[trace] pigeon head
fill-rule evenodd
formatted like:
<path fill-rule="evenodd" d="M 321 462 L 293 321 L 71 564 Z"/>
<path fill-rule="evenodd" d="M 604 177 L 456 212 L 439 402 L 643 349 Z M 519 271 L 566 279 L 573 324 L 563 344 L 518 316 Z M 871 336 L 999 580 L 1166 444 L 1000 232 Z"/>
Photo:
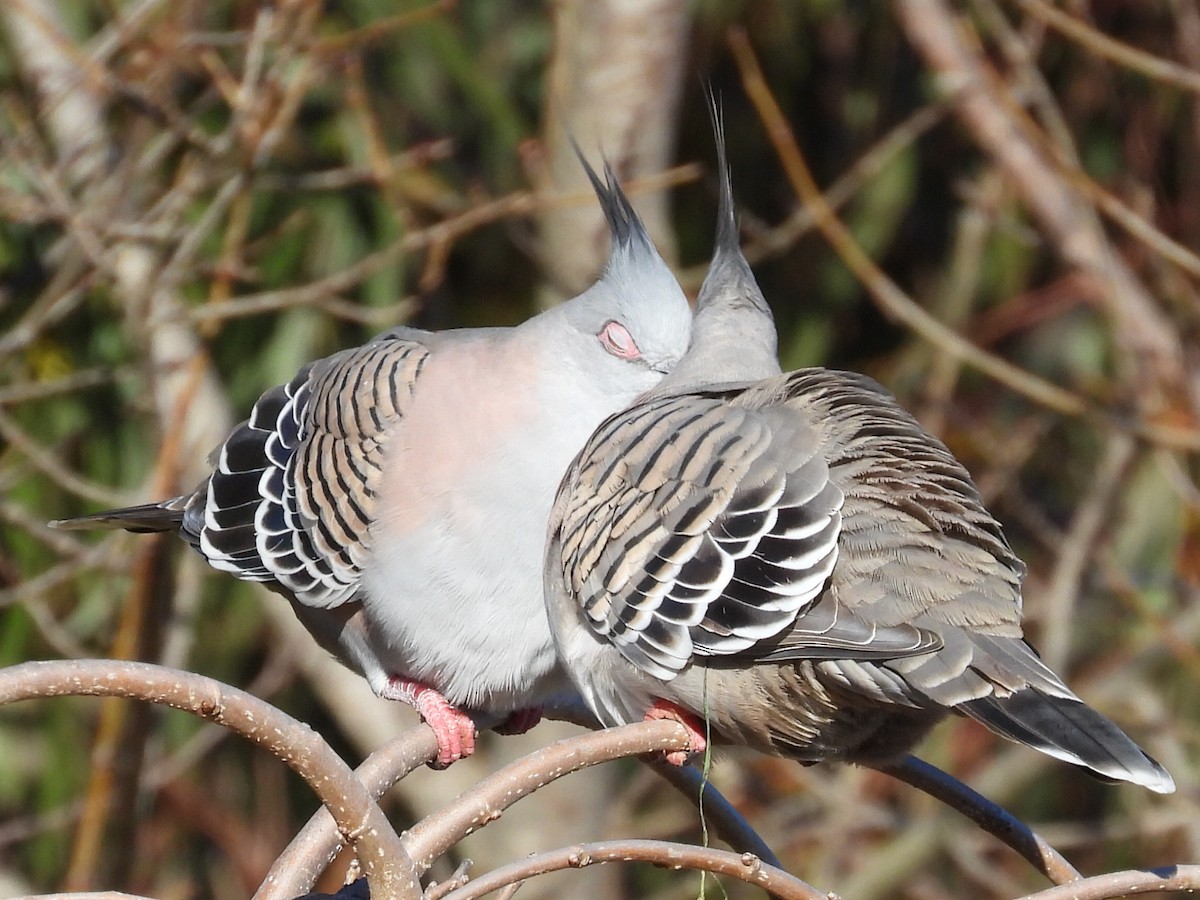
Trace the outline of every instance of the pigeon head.
<path fill-rule="evenodd" d="M 722 113 L 714 100 L 710 108 L 713 123 L 719 174 L 719 198 L 714 255 L 697 299 L 690 349 L 682 362 L 662 384 L 660 390 L 676 390 L 716 383 L 760 379 L 780 373 L 777 357 L 777 336 L 772 313 L 740 248 L 725 145 Z"/>
<path fill-rule="evenodd" d="M 575 329 L 594 340 L 593 348 L 606 360 L 627 370 L 632 366 L 645 372 L 644 388 L 650 388 L 662 376 L 674 368 L 686 352 L 691 340 L 691 313 L 686 298 L 675 277 L 654 246 L 642 222 L 618 182 L 610 165 L 605 163 L 603 180 L 579 153 L 579 157 L 597 195 L 611 234 L 611 252 L 598 282 L 565 306 L 568 320 Z"/>

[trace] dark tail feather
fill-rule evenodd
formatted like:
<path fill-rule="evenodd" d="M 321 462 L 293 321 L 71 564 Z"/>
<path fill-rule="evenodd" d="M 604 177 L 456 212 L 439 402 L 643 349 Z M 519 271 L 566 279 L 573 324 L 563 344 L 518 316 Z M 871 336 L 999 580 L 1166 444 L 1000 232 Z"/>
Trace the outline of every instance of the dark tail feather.
<path fill-rule="evenodd" d="M 958 704 L 955 708 L 1001 735 L 1065 761 L 1084 767 L 1098 778 L 1138 784 L 1158 793 L 1171 793 L 1176 789 L 1171 775 L 1142 750 L 1112 722 L 1079 700 L 1055 696 L 1031 687 L 1017 691 L 1008 697 L 991 696 Z"/>
<path fill-rule="evenodd" d="M 131 532 L 144 533 L 180 531 L 183 521 L 186 504 L 190 497 L 184 496 L 154 504 L 147 504 L 104 511 L 99 513 L 48 522 L 50 527 L 67 530 L 112 529 L 124 529 Z"/>

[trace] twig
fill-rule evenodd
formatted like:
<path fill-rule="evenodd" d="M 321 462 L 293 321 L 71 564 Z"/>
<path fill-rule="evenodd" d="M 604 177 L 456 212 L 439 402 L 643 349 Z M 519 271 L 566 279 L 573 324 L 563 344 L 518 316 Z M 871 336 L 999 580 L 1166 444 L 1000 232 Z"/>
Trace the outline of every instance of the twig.
<path fill-rule="evenodd" d="M 61 696 L 117 696 L 170 706 L 222 725 L 267 748 L 303 778 L 338 822 L 338 829 L 354 848 L 378 896 L 417 899 L 421 892 L 416 869 L 381 810 L 347 766 L 315 731 L 269 704 L 235 688 L 204 676 L 149 664 L 124 661 L 83 660 L 30 662 L 0 670 L 0 706 L 23 700 Z"/>
<path fill-rule="evenodd" d="M 518 191 L 481 204 L 422 230 L 409 232 L 386 247 L 365 256 L 339 272 L 304 286 L 243 296 L 226 301 L 211 303 L 190 312 L 191 321 L 199 323 L 236 316 L 241 305 L 252 305 L 254 312 L 319 303 L 328 296 L 341 294 L 382 270 L 394 265 L 408 254 L 441 244 L 448 245 L 480 228 L 511 217 L 527 215 L 547 209 L 573 206 L 585 203 L 593 195 L 583 193 L 543 194 L 527 191 Z M 700 168 L 694 164 L 686 164 L 623 186 L 631 197 L 642 191 L 658 190 L 690 181 L 699 176 Z"/>
<path fill-rule="evenodd" d="M 643 753 L 688 749 L 686 733 L 677 723 L 661 720 L 632 724 L 557 741 L 499 770 L 409 829 L 402 839 L 419 871 L 424 872 L 434 861 L 465 836 L 494 821 L 516 801 L 566 774 L 611 760 Z"/>
<path fill-rule="evenodd" d="M 1039 648 L 1043 658 L 1052 670 L 1064 671 L 1068 660 L 1072 632 L 1077 621 L 1076 609 L 1089 561 L 1093 561 L 1097 540 L 1111 519 L 1111 509 L 1117 498 L 1118 490 L 1137 457 L 1137 444 L 1126 434 L 1115 432 L 1104 435 L 1105 447 L 1091 479 L 1086 493 L 1076 506 L 1075 512 L 1057 554 L 1050 582 L 1042 597 L 1042 630 Z"/>
<path fill-rule="evenodd" d="M 946 353 L 956 357 L 1031 400 L 1061 414 L 1097 420 L 1110 427 L 1125 429 L 1148 441 L 1181 449 L 1200 450 L 1200 432 L 1142 420 L 1126 421 L 1094 406 L 1091 402 L 986 351 L 945 326 L 924 310 L 879 269 L 824 201 L 784 117 L 767 84 L 744 32 L 733 28 L 728 39 L 741 72 L 744 87 L 757 108 L 793 188 L 811 209 L 823 233 L 888 316 L 905 324 Z"/>
<path fill-rule="evenodd" d="M 1129 350 L 1124 360 L 1146 375 L 1136 397 L 1147 415 L 1161 412 L 1171 394 L 1183 386 L 1185 369 L 1179 337 L 1152 298 L 1108 242 L 1093 212 L 1083 198 L 1050 165 L 1028 134 L 1005 85 L 989 70 L 976 47 L 970 46 L 963 33 L 969 26 L 942 0 L 895 0 L 894 6 L 906 34 L 954 101 L 961 117 L 978 142 L 1002 166 L 1058 252 L 1067 262 L 1097 277 L 1117 336 Z"/>
<path fill-rule="evenodd" d="M 1170 61 L 1146 52 L 1106 35 L 1083 21 L 1055 8 L 1043 0 L 1012 0 L 1025 12 L 1083 46 L 1091 52 L 1158 82 L 1200 94 L 1200 74 Z"/>
<path fill-rule="evenodd" d="M 43 381 L 24 381 L 0 388 L 0 406 L 10 406 L 33 401 L 46 399 L 87 388 L 110 383 L 115 380 L 116 374 L 113 369 L 98 367 L 72 372 L 62 377 Z"/>
<path fill-rule="evenodd" d="M 902 151 L 910 147 L 921 137 L 945 120 L 951 108 L 947 102 L 936 101 L 920 108 L 891 129 L 830 184 L 822 193 L 830 209 L 838 210 L 854 198 L 866 182 L 878 175 Z M 761 236 L 751 238 L 743 248 L 746 257 L 752 263 L 771 258 L 791 248 L 797 240 L 818 224 L 810 206 L 802 204 L 777 226 Z"/>
<path fill-rule="evenodd" d="M 504 866 L 473 880 L 465 886 L 447 895 L 443 900 L 474 900 L 506 886 L 549 872 L 610 862 L 647 862 L 670 869 L 690 868 L 733 877 L 758 886 L 781 900 L 833 900 L 837 895 L 816 889 L 782 870 L 764 863 L 750 852 L 741 854 L 710 848 L 701 848 L 674 842 L 643 840 L 621 840 L 574 845 L 530 856 L 524 860 Z"/>
<path fill-rule="evenodd" d="M 110 572 L 124 571 L 124 563 L 119 567 L 109 564 L 113 557 L 114 546 L 126 538 L 122 535 L 114 535 L 92 546 L 81 556 L 58 564 L 33 577 L 19 583 L 10 588 L 0 589 L 0 608 L 29 602 L 75 579 L 83 572 L 100 565 Z"/>
<path fill-rule="evenodd" d="M 85 499 L 111 506 L 122 503 L 122 494 L 81 477 L 66 466 L 47 448 L 39 444 L 22 429 L 4 411 L 0 410 L 0 437 L 9 443 L 27 459 L 32 466 L 40 471 L 62 489 Z"/>
<path fill-rule="evenodd" d="M 448 879 L 443 882 L 432 882 L 424 893 L 422 900 L 441 900 L 449 893 L 467 884 L 470 880 L 469 870 L 473 864 L 471 860 L 467 859 L 462 861 Z M 520 882 L 509 887 L 513 889 L 520 886 Z"/>
<path fill-rule="evenodd" d="M 1024 823 L 1002 808 L 943 771 L 913 756 L 908 756 L 896 764 L 878 767 L 879 770 L 927 793 L 966 816 L 1015 851 L 1056 884 L 1066 884 L 1078 881 L 1083 876 L 1052 847 Z"/>
<path fill-rule="evenodd" d="M 1066 885 L 1062 885 L 1024 896 L 1019 900 L 1105 900 L 1137 894 L 1167 892 L 1191 892 L 1200 889 L 1200 865 L 1176 865 L 1149 870 L 1129 870 L 1094 876 Z"/>
<path fill-rule="evenodd" d="M 1015 30 L 993 0 L 975 0 L 974 5 L 979 10 L 985 27 L 995 34 L 999 45 L 1006 59 L 1013 68 L 1016 82 L 1022 92 L 1028 94 L 1046 132 L 1044 144 L 1049 160 L 1058 167 L 1060 172 L 1110 219 L 1162 257 L 1193 276 L 1200 277 L 1200 258 L 1189 249 L 1165 234 L 1146 219 L 1100 185 L 1082 168 L 1072 135 L 1050 86 L 1036 65 L 1037 47 Z M 1031 130 L 1037 127 L 1034 123 L 1028 122 Z"/>
<path fill-rule="evenodd" d="M 363 184 L 378 184 L 378 174 L 372 166 L 358 165 L 341 167 L 306 173 L 290 174 L 267 172 L 256 178 L 255 184 L 258 189 L 282 191 L 337 191 Z M 387 168 L 393 172 L 422 167 L 431 162 L 449 158 L 454 148 L 453 140 L 442 138 L 421 143 L 400 152 L 391 154 L 387 160 Z"/>

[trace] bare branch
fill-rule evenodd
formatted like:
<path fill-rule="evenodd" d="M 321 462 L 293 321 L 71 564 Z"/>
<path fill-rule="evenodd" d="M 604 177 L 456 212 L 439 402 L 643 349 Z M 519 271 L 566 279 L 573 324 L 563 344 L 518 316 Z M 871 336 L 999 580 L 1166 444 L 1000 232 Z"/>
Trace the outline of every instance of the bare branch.
<path fill-rule="evenodd" d="M 712 848 L 701 848 L 673 842 L 642 840 L 624 840 L 581 844 L 537 854 L 474 879 L 465 886 L 445 896 L 442 900 L 474 900 L 506 886 L 549 872 L 610 862 L 647 862 L 670 869 L 689 868 L 733 877 L 758 886 L 781 900 L 832 900 L 836 895 L 816 889 L 782 870 L 764 863 L 750 852 L 740 854 Z"/>
<path fill-rule="evenodd" d="M 404 843 L 419 871 L 424 872 L 430 864 L 465 836 L 496 820 L 504 810 L 520 799 L 552 781 L 572 772 L 618 758 L 659 751 L 687 750 L 687 734 L 677 723 L 665 721 L 637 723 L 558 741 L 507 766 L 480 782 L 471 789 L 413 826 L 404 835 Z"/>
<path fill-rule="evenodd" d="M 1156 81 L 1195 93 L 1200 93 L 1200 74 L 1170 61 L 1140 50 L 1128 44 L 1110 37 L 1084 22 L 1054 7 L 1043 0 L 1013 0 L 1025 12 L 1058 31 L 1095 54 Z"/>
<path fill-rule="evenodd" d="M 736 29 L 730 31 L 729 42 L 740 68 L 744 86 L 756 106 L 795 191 L 810 208 L 822 232 L 886 314 L 908 326 L 945 353 L 958 358 L 1033 401 L 1062 414 L 1098 420 L 1106 426 L 1126 430 L 1146 440 L 1179 449 L 1200 450 L 1200 433 L 1190 429 L 1181 429 L 1148 420 L 1127 421 L 1096 407 L 1093 403 L 980 348 L 931 316 L 879 269 L 829 207 L 806 164 L 790 128 L 766 82 L 745 34 Z"/>
<path fill-rule="evenodd" d="M 1191 892 L 1200 889 L 1200 865 L 1176 865 L 1145 871 L 1130 870 L 1089 877 L 1067 885 L 1062 885 L 1032 894 L 1027 895 L 1019 900 L 1103 900 L 1145 893 L 1176 892 Z"/>
<path fill-rule="evenodd" d="M 994 803 L 940 769 L 913 756 L 907 756 L 903 761 L 890 766 L 882 766 L 878 769 L 927 793 L 963 814 L 1018 853 L 1040 871 L 1057 884 L 1071 883 L 1081 878 L 1080 873 L 1043 839 L 1030 830 L 1028 826 Z"/>
<path fill-rule="evenodd" d="M 1160 413 L 1168 397 L 1185 385 L 1183 356 L 1179 338 L 1150 295 L 1109 244 L 1090 205 L 1054 169 L 1031 138 L 1025 120 L 1016 114 L 1017 105 L 999 78 L 987 68 L 979 51 L 970 47 L 963 33 L 970 27 L 942 0 L 895 0 L 896 13 L 909 38 L 951 96 L 963 120 L 982 147 L 1001 164 L 1055 248 L 1065 260 L 1098 279 L 1117 334 L 1129 349 L 1128 361 L 1151 377 L 1142 382 L 1155 390 L 1138 392 L 1146 414 Z"/>
<path fill-rule="evenodd" d="M 305 826 L 278 857 L 255 895 L 253 900 L 288 900 L 311 890 L 317 879 L 341 849 L 340 837 L 334 819 L 327 808 L 322 808 L 313 815 Z M 424 726 L 405 733 L 373 753 L 354 771 L 372 799 L 376 799 L 413 770 L 437 756 L 437 743 L 432 729 Z"/>
<path fill-rule="evenodd" d="M 123 661 L 32 661 L 0 670 L 0 706 L 17 701 L 58 696 L 109 696 L 136 699 L 177 708 L 224 726 L 267 749 L 300 775 L 332 814 L 343 837 L 354 846 L 369 879 L 382 897 L 419 898 L 421 892 L 416 870 L 386 818 L 353 773 L 314 730 L 260 699 L 208 677 L 149 664 Z"/>

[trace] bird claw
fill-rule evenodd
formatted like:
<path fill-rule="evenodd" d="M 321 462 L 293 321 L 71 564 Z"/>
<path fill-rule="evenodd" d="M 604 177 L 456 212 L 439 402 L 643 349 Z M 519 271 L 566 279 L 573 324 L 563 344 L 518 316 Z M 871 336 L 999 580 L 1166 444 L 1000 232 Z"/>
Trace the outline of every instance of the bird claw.
<path fill-rule="evenodd" d="M 471 717 L 451 704 L 443 695 L 426 685 L 397 676 L 390 676 L 380 694 L 384 698 L 403 702 L 415 708 L 434 733 L 437 739 L 438 753 L 436 760 L 430 762 L 430 767 L 442 769 L 458 760 L 473 755 L 478 728 Z"/>
<path fill-rule="evenodd" d="M 685 765 L 691 756 L 704 751 L 707 746 L 704 725 L 696 716 L 674 704 L 660 699 L 655 702 L 645 714 L 645 720 L 650 721 L 663 719 L 674 721 L 683 726 L 688 735 L 689 745 L 687 750 L 670 751 L 664 754 L 664 758 L 669 764 L 679 767 Z"/>

